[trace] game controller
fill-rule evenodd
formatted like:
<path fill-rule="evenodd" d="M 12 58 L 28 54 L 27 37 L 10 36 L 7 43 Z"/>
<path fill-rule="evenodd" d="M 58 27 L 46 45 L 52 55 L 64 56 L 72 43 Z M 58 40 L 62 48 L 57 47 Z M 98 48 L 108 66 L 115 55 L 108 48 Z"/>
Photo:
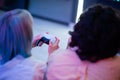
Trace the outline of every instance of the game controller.
<path fill-rule="evenodd" d="M 37 41 L 36 46 L 39 46 L 39 44 L 44 43 L 48 44 L 48 46 L 50 41 L 54 44 L 56 40 L 54 36 L 46 33 L 43 33 L 41 36 L 43 37 Z"/>

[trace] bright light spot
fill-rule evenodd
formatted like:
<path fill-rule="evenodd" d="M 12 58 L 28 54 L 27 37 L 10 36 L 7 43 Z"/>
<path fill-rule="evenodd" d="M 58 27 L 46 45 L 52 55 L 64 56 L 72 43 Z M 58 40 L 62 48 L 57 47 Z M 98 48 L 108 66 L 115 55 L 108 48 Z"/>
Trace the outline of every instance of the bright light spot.
<path fill-rule="evenodd" d="M 76 22 L 77 22 L 80 16 L 80 15 L 83 11 L 83 4 L 84 0 L 78 0 L 78 6 L 77 11 Z"/>

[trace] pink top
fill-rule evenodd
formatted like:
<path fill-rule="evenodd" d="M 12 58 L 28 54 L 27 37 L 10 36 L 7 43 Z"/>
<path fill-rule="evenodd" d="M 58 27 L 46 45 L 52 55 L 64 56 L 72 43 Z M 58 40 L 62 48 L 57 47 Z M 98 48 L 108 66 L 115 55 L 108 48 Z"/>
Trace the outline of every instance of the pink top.
<path fill-rule="evenodd" d="M 32 57 L 28 58 L 26 58 L 26 59 L 19 55 L 20 56 L 15 57 L 15 58 L 8 62 L 3 65 L 0 65 L 0 80 L 43 80 L 44 70 L 46 66 L 44 66 L 46 65 L 39 62 L 39 61 Z"/>
<path fill-rule="evenodd" d="M 49 58 L 48 63 L 47 74 L 46 76 L 48 80 L 120 80 L 120 56 L 117 56 L 102 60 L 95 63 L 93 63 L 86 61 L 81 61 L 75 52 L 69 49 L 70 50 L 66 49 L 68 50 L 59 50 L 52 54 Z"/>

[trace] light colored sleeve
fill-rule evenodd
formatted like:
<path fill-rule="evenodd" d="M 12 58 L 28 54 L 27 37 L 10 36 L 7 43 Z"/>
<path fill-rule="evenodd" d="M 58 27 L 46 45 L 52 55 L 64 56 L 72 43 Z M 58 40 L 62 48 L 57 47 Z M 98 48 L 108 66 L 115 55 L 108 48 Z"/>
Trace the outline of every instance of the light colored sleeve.
<path fill-rule="evenodd" d="M 44 64 L 39 64 L 36 68 L 34 72 L 34 75 L 32 80 L 44 80 L 44 76 L 46 68 L 46 65 Z"/>
<path fill-rule="evenodd" d="M 78 80 L 79 76 L 79 75 L 76 70 L 77 70 L 76 66 L 78 66 L 75 62 L 74 64 L 74 60 L 71 59 L 75 57 L 69 54 L 66 54 L 69 52 L 65 51 L 60 51 L 60 53 L 58 52 L 57 54 L 50 56 L 50 57 L 48 61 L 47 74 L 46 73 L 47 80 Z"/>
<path fill-rule="evenodd" d="M 36 59 L 33 55 L 30 59 L 33 64 L 31 67 L 33 67 L 30 69 L 33 69 L 33 76 L 32 80 L 44 80 L 44 75 L 46 71 L 46 62 L 40 61 L 42 60 Z"/>

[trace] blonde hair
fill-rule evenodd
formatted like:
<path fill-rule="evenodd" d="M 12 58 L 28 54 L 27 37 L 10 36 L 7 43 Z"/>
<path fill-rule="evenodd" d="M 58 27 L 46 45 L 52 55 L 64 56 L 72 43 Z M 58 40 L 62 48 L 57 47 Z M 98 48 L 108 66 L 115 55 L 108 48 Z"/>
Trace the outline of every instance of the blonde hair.
<path fill-rule="evenodd" d="M 19 54 L 23 56 L 23 57 L 27 57 L 31 55 L 30 53 L 32 40 L 33 35 L 32 30 L 32 17 L 30 13 L 26 10 L 20 9 L 14 9 L 16 10 L 12 10 L 5 13 L 0 19 L 0 53 L 2 57 L 2 63 L 4 63 L 10 60 L 14 57 Z"/>

